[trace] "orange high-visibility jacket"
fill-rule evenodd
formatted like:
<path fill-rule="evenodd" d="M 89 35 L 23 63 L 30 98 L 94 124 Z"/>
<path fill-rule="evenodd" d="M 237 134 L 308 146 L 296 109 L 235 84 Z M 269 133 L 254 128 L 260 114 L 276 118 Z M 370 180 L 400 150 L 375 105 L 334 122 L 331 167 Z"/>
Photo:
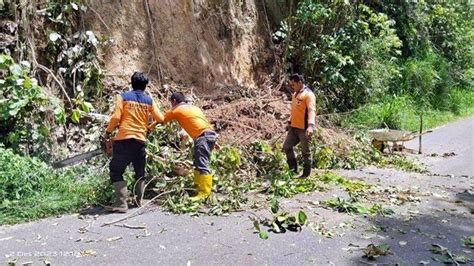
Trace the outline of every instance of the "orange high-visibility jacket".
<path fill-rule="evenodd" d="M 144 93 L 144 91 L 137 90 L 125 92 L 117 96 L 115 109 L 106 130 L 110 134 L 116 127 L 120 127 L 117 134 L 114 138 L 114 140 L 120 140 L 133 138 L 139 140 L 146 141 L 146 136 L 148 128 L 148 124 L 151 118 L 156 121 L 161 122 L 163 121 L 163 114 L 158 109 L 152 98 Z"/>
<path fill-rule="evenodd" d="M 315 95 L 308 87 L 304 86 L 300 91 L 293 93 L 292 97 L 291 114 L 290 121 L 291 127 L 302 129 L 306 129 L 309 124 L 315 125 L 315 119 L 316 113 L 315 104 L 316 106 L 315 99 Z"/>
<path fill-rule="evenodd" d="M 212 127 L 204 115 L 201 109 L 197 107 L 190 104 L 185 103 L 181 103 L 172 109 L 166 112 L 164 116 L 164 124 L 175 119 L 185 131 L 194 139 L 195 139 L 205 132 L 205 131 L 212 130 Z"/>

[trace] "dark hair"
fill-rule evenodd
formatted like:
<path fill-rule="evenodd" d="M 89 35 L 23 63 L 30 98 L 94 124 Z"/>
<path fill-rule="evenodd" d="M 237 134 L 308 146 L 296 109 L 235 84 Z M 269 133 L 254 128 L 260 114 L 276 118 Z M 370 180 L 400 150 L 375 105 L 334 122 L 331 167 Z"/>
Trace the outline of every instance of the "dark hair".
<path fill-rule="evenodd" d="M 300 80 L 303 84 L 304 83 L 304 79 L 303 75 L 302 75 L 295 73 L 291 75 L 290 78 L 291 81 L 299 82 Z"/>
<path fill-rule="evenodd" d="M 133 90 L 145 90 L 146 86 L 149 82 L 149 80 L 147 76 L 144 73 L 140 72 L 136 72 L 132 75 L 131 80 L 131 82 Z"/>
<path fill-rule="evenodd" d="M 170 98 L 171 101 L 175 100 L 178 103 L 186 102 L 184 101 L 186 100 L 184 94 L 180 92 L 173 92 Z"/>

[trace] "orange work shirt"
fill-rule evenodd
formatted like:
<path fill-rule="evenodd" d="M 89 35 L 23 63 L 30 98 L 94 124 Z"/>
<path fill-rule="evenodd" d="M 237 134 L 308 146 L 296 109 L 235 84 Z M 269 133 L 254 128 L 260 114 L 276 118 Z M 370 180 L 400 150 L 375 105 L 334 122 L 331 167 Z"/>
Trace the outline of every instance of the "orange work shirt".
<path fill-rule="evenodd" d="M 146 141 L 146 136 L 148 129 L 148 124 L 151 118 L 156 121 L 161 122 L 163 121 L 163 114 L 158 109 L 152 98 L 144 93 L 144 91 L 138 90 L 125 92 L 117 96 L 115 107 L 112 117 L 111 117 L 106 131 L 110 133 L 117 127 L 119 127 L 118 133 L 114 138 L 114 140 L 135 139 Z"/>
<path fill-rule="evenodd" d="M 185 131 L 194 139 L 195 139 L 205 132 L 205 131 L 212 130 L 212 127 L 204 115 L 201 109 L 197 107 L 190 104 L 185 103 L 181 103 L 165 113 L 163 122 L 166 123 L 175 119 Z"/>
<path fill-rule="evenodd" d="M 316 110 L 315 107 L 316 103 L 315 102 L 315 95 L 308 87 L 304 86 L 300 91 L 293 93 L 292 97 L 291 112 L 290 123 L 291 127 L 302 129 L 306 129 L 309 124 L 315 125 Z"/>

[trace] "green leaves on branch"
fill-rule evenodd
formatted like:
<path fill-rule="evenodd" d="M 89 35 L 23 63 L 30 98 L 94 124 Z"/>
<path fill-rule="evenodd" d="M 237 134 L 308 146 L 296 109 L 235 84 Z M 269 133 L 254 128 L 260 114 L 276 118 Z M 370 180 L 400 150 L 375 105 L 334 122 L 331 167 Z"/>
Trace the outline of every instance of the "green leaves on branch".
<path fill-rule="evenodd" d="M 330 199 L 323 202 L 324 205 L 335 210 L 339 212 L 351 214 L 358 214 L 367 215 L 365 214 L 374 215 L 390 215 L 394 214 L 393 210 L 384 207 L 380 204 L 374 204 L 369 208 L 364 205 L 360 203 L 355 199 L 351 198 L 348 200 L 338 197 L 334 199 Z"/>
<path fill-rule="evenodd" d="M 50 7 L 43 12 L 39 12 L 44 18 L 50 22 L 43 33 L 48 36 L 47 58 L 53 70 L 65 79 L 68 89 L 71 88 L 68 92 L 71 98 L 87 99 L 94 96 L 101 95 L 103 87 L 102 80 L 104 76 L 97 54 L 98 48 L 104 47 L 109 41 L 100 39 L 92 31 L 74 25 L 88 8 L 84 5 L 71 1 L 62 2 L 50 1 L 49 3 Z M 72 117 L 73 122 L 77 122 L 77 112 Z M 82 111 L 87 112 L 84 107 L 80 105 L 79 107 Z M 80 97 L 78 93 L 84 94 Z"/>
<path fill-rule="evenodd" d="M 74 103 L 76 107 L 72 112 L 71 116 L 71 120 L 75 123 L 79 123 L 81 116 L 82 112 L 87 113 L 89 113 L 93 108 L 92 104 L 84 99 L 84 93 L 81 89 L 74 100 Z"/>
<path fill-rule="evenodd" d="M 29 63 L 25 62 L 21 64 L 16 64 L 10 56 L 2 54 L 0 56 L 0 70 L 6 71 L 6 76 L 0 80 L 0 116 L 4 122 L 10 119 L 20 119 L 25 116 L 29 116 L 28 112 L 32 111 L 34 105 L 46 101 L 46 99 L 42 92 L 37 80 L 29 76 Z"/>
<path fill-rule="evenodd" d="M 226 146 L 221 149 L 213 152 L 211 161 L 213 166 L 217 173 L 227 176 L 231 175 L 235 175 L 235 172 L 240 168 L 241 164 L 241 156 L 240 152 L 237 148 Z"/>
<path fill-rule="evenodd" d="M 272 197 L 271 202 L 271 211 L 273 215 L 273 219 L 260 219 L 257 217 L 249 217 L 253 223 L 255 229 L 259 235 L 260 238 L 264 240 L 268 238 L 268 233 L 262 229 L 262 226 L 267 227 L 269 232 L 280 233 L 284 233 L 288 231 L 301 231 L 302 227 L 308 223 L 308 217 L 304 211 L 299 211 L 296 215 L 291 215 L 287 212 L 280 212 L 279 210 L 278 201 L 276 197 Z"/>
<path fill-rule="evenodd" d="M 467 237 L 463 239 L 463 244 L 464 246 L 469 248 L 474 249 L 474 236 L 469 236 L 471 237 Z"/>
<path fill-rule="evenodd" d="M 37 154 L 36 150 L 48 145 L 49 125 L 45 119 L 48 115 L 50 107 L 54 106 L 50 100 L 44 94 L 36 79 L 30 76 L 30 64 L 27 62 L 15 63 L 13 59 L 8 55 L 0 54 L 0 70 L 2 74 L 0 81 L 0 133 L 0 142 L 9 147 L 17 148 L 19 152 L 27 152 L 31 154 Z M 28 145 L 23 144 L 28 143 Z"/>
<path fill-rule="evenodd" d="M 383 244 L 377 245 L 373 244 L 369 244 L 363 251 L 363 257 L 364 257 L 370 260 L 374 260 L 379 257 L 382 256 L 386 256 L 392 254 L 394 254 L 390 251 L 390 247 L 388 244 L 384 243 Z"/>
<path fill-rule="evenodd" d="M 447 248 L 438 244 L 432 244 L 430 249 L 428 250 L 430 251 L 434 254 L 438 254 L 438 256 L 432 258 L 436 261 L 445 264 L 453 264 L 458 265 L 459 263 L 464 264 L 471 262 L 470 258 L 464 255 L 457 255 Z"/>

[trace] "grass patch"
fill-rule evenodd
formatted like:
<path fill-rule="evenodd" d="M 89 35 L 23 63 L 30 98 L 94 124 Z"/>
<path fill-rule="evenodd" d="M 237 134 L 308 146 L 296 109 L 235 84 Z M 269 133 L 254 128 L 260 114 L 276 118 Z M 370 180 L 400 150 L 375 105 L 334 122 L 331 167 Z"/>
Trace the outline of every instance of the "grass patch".
<path fill-rule="evenodd" d="M 367 129 L 388 127 L 394 129 L 399 129 L 411 131 L 418 131 L 420 123 L 417 111 L 418 103 L 410 97 L 406 96 L 399 96 L 397 97 L 388 97 L 383 99 L 379 102 L 369 104 L 350 115 L 342 121 L 342 126 L 346 128 L 363 129 Z M 468 89 L 464 90 L 458 89 L 453 89 L 447 97 L 442 109 L 428 108 L 424 109 L 423 122 L 425 130 L 433 128 L 461 118 L 467 117 L 474 114 L 474 89 Z"/>
<path fill-rule="evenodd" d="M 14 153 L 11 149 L 5 149 L 0 146 L 0 187 L 2 188 L 0 192 L 0 224 L 11 224 L 30 221 L 54 215 L 75 212 L 89 205 L 103 202 L 110 197 L 112 190 L 109 186 L 109 182 L 108 178 L 94 174 L 90 167 L 74 167 L 61 171 L 52 169 L 51 167 L 36 158 L 27 157 L 23 157 Z"/>

